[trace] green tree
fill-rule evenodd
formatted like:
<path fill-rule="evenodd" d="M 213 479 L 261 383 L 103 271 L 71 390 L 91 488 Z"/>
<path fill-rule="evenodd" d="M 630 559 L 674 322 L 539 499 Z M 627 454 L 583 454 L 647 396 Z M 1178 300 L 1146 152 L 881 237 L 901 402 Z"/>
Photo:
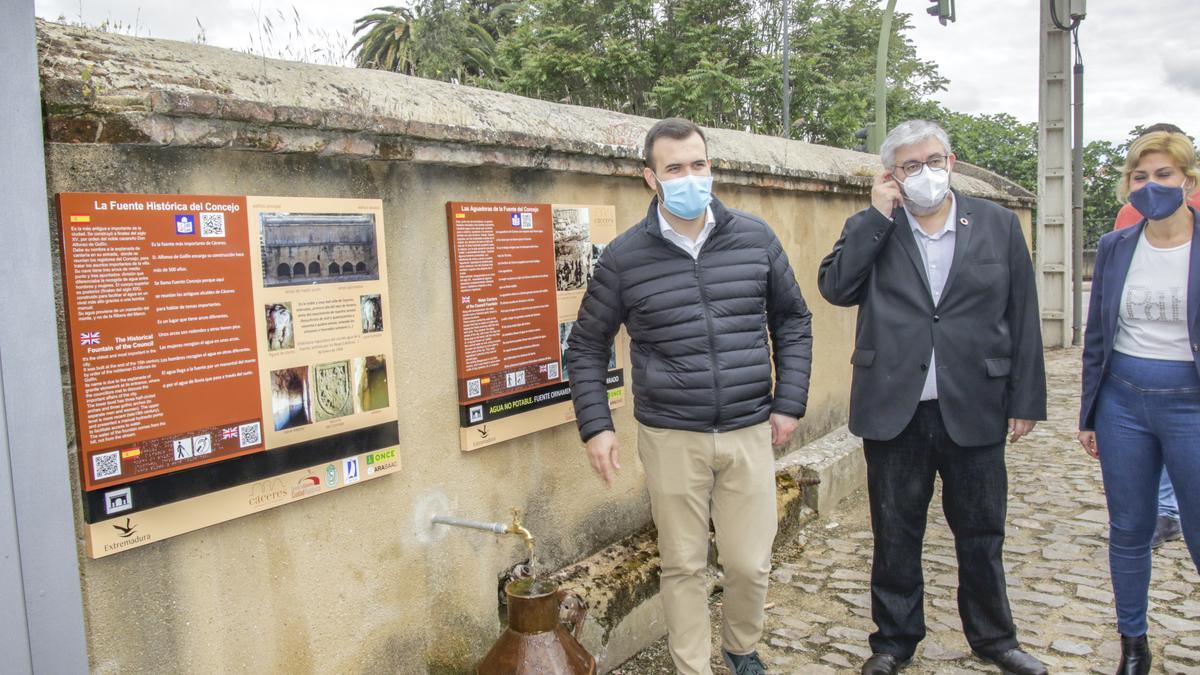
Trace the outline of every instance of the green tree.
<path fill-rule="evenodd" d="M 1038 160 L 1037 145 L 1037 125 L 1033 123 L 1023 123 L 1007 113 L 973 115 L 951 112 L 943 109 L 933 119 L 939 122 L 947 131 L 951 139 L 954 152 L 958 159 L 987 169 L 1011 180 L 1027 190 L 1036 193 Z"/>
<path fill-rule="evenodd" d="M 876 50 L 883 11 L 876 0 L 799 0 L 794 3 L 791 34 L 792 108 L 794 119 L 791 137 L 810 142 L 849 148 L 857 144 L 854 132 L 873 119 Z M 889 120 L 898 120 L 904 111 L 916 107 L 926 97 L 944 89 L 947 82 L 938 72 L 935 64 L 918 58 L 915 45 L 904 35 L 911 27 L 911 15 L 897 12 L 893 19 L 888 58 L 888 92 Z"/>
<path fill-rule="evenodd" d="M 651 114 L 646 95 L 656 80 L 655 41 L 658 24 L 653 0 L 530 0 L 522 5 L 516 15 L 513 30 L 502 37 L 499 44 L 499 59 L 505 71 L 504 78 L 490 84 L 496 88 L 539 99 L 564 102 L 642 115 Z"/>
<path fill-rule="evenodd" d="M 662 65 L 657 80 L 647 96 L 652 109 L 662 114 L 686 117 L 702 125 L 753 130 L 756 108 L 750 96 L 751 90 L 748 75 L 762 49 L 752 20 L 754 4 L 747 0 L 677 0 L 664 3 L 664 17 L 655 40 L 655 62 Z"/>
<path fill-rule="evenodd" d="M 778 133 L 782 110 L 780 34 L 782 20 L 779 3 L 766 0 L 525 0 L 509 32 L 497 32 L 503 77 L 486 85 L 528 96 L 657 117 L 676 115 L 688 117 L 701 124 L 764 133 Z M 875 51 L 882 11 L 875 0 L 795 0 L 791 22 L 792 104 L 796 119 L 790 137 L 844 147 L 854 145 L 853 133 L 869 118 L 873 87 Z M 894 22 L 889 65 L 890 105 L 911 107 L 946 84 L 933 63 L 921 61 L 904 34 L 910 27 L 908 14 L 900 14 Z"/>
<path fill-rule="evenodd" d="M 1107 141 L 1093 141 L 1085 145 L 1083 161 L 1084 201 L 1083 232 L 1085 249 L 1095 248 L 1100 237 L 1112 230 L 1116 216 L 1122 205 L 1116 195 L 1116 187 L 1120 180 L 1127 144 L 1119 146 Z"/>
<path fill-rule="evenodd" d="M 357 66 L 394 71 L 426 78 L 459 82 L 498 77 L 495 36 L 481 21 L 500 8 L 490 3 L 467 3 L 450 0 L 420 0 L 412 7 L 390 6 L 380 7 L 355 22 L 354 35 L 363 34 L 351 47 Z"/>
<path fill-rule="evenodd" d="M 353 35 L 362 34 L 349 50 L 355 53 L 355 62 L 358 67 L 385 70 L 413 75 L 414 67 L 412 52 L 415 16 L 409 7 L 383 6 L 356 20 Z"/>

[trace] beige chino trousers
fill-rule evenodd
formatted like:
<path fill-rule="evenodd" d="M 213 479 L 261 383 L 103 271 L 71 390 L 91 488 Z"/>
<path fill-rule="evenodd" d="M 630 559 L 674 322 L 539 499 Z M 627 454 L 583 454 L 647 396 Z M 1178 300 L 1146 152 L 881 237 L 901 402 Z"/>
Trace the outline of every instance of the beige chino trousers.
<path fill-rule="evenodd" d="M 763 631 L 772 546 L 778 526 L 774 463 L 769 422 L 722 433 L 669 430 L 639 425 L 638 452 L 645 469 L 661 559 L 660 589 L 669 635 L 669 646 L 676 669 L 684 675 L 711 675 L 711 641 L 705 577 L 708 557 L 710 516 L 715 527 L 719 561 L 724 571 L 722 646 L 735 655 L 754 651 Z"/>

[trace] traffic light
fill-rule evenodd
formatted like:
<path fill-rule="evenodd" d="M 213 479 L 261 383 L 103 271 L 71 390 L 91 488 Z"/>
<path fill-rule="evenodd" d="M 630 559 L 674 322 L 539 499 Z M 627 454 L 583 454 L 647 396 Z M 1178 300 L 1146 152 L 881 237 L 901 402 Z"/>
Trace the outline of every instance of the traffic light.
<path fill-rule="evenodd" d="M 853 149 L 860 152 L 869 152 L 873 153 L 878 152 L 878 148 L 874 146 L 876 140 L 874 130 L 875 126 L 875 122 L 870 122 L 855 132 L 854 136 L 862 142 L 854 147 Z"/>
<path fill-rule="evenodd" d="M 934 5 L 926 9 L 927 13 L 938 18 L 941 25 L 947 25 L 947 20 L 952 22 L 956 20 L 954 0 L 928 0 Z"/>

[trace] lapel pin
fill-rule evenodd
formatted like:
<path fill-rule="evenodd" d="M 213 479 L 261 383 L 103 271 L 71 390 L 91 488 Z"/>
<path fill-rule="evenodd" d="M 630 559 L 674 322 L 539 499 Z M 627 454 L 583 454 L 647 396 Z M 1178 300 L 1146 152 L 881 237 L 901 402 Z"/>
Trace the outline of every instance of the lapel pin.
<path fill-rule="evenodd" d="M 961 217 L 959 221 L 961 225 L 967 225 L 969 224 L 968 219 L 964 218 L 966 217 Z"/>

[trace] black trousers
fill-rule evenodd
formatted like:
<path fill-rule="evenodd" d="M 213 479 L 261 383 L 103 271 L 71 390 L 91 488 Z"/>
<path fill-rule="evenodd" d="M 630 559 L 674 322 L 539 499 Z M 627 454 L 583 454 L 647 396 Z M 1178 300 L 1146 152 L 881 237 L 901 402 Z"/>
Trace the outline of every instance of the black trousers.
<path fill-rule="evenodd" d="M 903 660 L 911 657 L 926 634 L 924 614 L 924 584 L 921 559 L 928 507 L 934 492 L 935 475 L 940 475 L 943 483 L 943 510 L 954 537 L 959 570 L 958 607 L 966 638 L 974 651 L 994 656 L 1018 645 L 1007 594 L 1002 558 L 1007 502 L 1007 474 L 1004 457 L 1004 442 L 986 446 L 966 447 L 956 445 L 947 433 L 936 401 L 921 402 L 912 420 L 900 435 L 889 441 L 864 440 L 874 547 L 871 581 L 872 613 L 877 629 L 868 639 L 873 652 L 892 654 Z"/>

